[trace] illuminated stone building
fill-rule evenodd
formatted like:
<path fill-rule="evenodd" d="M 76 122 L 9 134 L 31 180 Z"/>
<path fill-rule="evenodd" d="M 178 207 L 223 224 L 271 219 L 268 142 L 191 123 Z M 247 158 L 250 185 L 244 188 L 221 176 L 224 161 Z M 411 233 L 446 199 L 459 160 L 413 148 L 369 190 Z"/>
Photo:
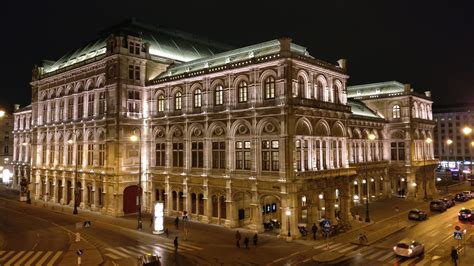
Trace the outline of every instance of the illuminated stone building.
<path fill-rule="evenodd" d="M 305 48 L 285 38 L 234 49 L 187 34 L 146 25 L 132 20 L 110 29 L 99 39 L 55 62 L 47 62 L 34 70 L 32 84 L 32 130 L 28 141 L 19 139 L 15 148 L 20 149 L 20 143 L 32 150 L 31 157 L 33 195 L 35 199 L 72 206 L 74 191 L 78 191 L 79 207 L 111 215 L 121 215 L 137 212 L 138 174 L 141 173 L 143 193 L 142 210 L 150 212 L 154 201 L 165 202 L 165 214 L 173 216 L 188 212 L 191 219 L 231 227 L 245 227 L 260 231 L 272 221 L 286 233 L 289 223 L 294 237 L 299 223 L 312 224 L 324 216 L 346 220 L 351 218 L 349 208 L 368 195 L 371 199 L 390 196 L 397 193 L 397 166 L 405 162 L 403 174 L 409 182 L 418 182 L 417 172 L 419 160 L 411 157 L 419 153 L 420 138 L 431 135 L 431 110 L 424 110 L 425 119 L 411 117 L 410 107 L 415 99 L 425 106 L 431 106 L 430 98 L 407 90 L 399 83 L 388 84 L 403 87 L 397 96 L 383 92 L 379 97 L 368 97 L 372 85 L 354 87 L 357 93 L 348 101 L 347 74 L 344 59 L 335 65 L 313 58 Z M 407 155 L 396 162 L 390 161 L 391 144 L 394 136 L 406 145 L 403 150 Z M 391 119 L 393 103 L 398 103 L 398 117 Z M 131 135 L 139 135 L 139 142 L 130 141 Z M 417 190 L 409 188 L 407 192 L 411 198 Z M 426 145 L 430 155 L 433 147 Z"/>

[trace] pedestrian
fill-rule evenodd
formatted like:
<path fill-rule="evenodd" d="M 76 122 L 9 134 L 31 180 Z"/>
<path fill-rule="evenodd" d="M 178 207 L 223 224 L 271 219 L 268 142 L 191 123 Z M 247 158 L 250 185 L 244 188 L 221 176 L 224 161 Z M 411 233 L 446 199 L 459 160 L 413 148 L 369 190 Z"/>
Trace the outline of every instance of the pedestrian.
<path fill-rule="evenodd" d="M 249 249 L 249 238 L 246 236 L 244 240 L 244 244 L 246 249 Z"/>
<path fill-rule="evenodd" d="M 313 240 L 316 240 L 316 236 L 318 229 L 317 225 L 314 223 L 313 222 L 312 230 L 313 236 Z"/>
<path fill-rule="evenodd" d="M 178 231 L 179 228 L 179 217 L 177 216 L 175 220 L 175 226 Z"/>
<path fill-rule="evenodd" d="M 182 220 L 183 218 L 183 221 L 188 221 L 187 211 L 184 211 L 183 216 Z"/>
<path fill-rule="evenodd" d="M 175 251 L 179 250 L 178 249 L 178 236 L 176 236 L 174 240 L 174 243 Z"/>
<path fill-rule="evenodd" d="M 169 233 L 168 228 L 164 228 L 166 229 L 164 230 L 167 238 L 169 237 Z"/>
<path fill-rule="evenodd" d="M 236 240 L 236 245 L 239 249 L 240 248 L 240 244 L 241 236 L 238 230 L 237 231 L 235 236 Z"/>
<path fill-rule="evenodd" d="M 455 266 L 457 266 L 458 257 L 458 253 L 456 248 L 453 245 L 452 247 L 451 254 L 452 262 L 453 262 Z"/>
<path fill-rule="evenodd" d="M 155 217 L 151 216 L 150 227 L 153 227 L 154 218 Z"/>
<path fill-rule="evenodd" d="M 257 246 L 258 240 L 258 235 L 256 232 L 253 237 L 253 240 L 254 246 Z"/>

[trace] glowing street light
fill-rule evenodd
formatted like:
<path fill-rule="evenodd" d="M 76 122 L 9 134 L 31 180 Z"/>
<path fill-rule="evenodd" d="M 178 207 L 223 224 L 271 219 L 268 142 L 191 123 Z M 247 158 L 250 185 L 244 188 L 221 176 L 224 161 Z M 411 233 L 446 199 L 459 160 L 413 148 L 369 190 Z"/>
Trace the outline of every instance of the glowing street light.
<path fill-rule="evenodd" d="M 0 111 L 0 118 L 4 117 L 5 115 L 5 111 L 1 110 Z"/>

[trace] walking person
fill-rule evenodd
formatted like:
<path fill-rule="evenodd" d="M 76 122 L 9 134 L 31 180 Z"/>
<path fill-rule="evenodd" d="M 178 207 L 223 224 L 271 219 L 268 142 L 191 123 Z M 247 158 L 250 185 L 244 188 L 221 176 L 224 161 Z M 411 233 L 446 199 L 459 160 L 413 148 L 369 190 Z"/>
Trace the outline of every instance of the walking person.
<path fill-rule="evenodd" d="M 178 231 L 179 228 L 179 217 L 177 216 L 175 220 L 175 226 Z"/>
<path fill-rule="evenodd" d="M 314 223 L 313 222 L 312 230 L 313 236 L 313 240 L 316 240 L 316 237 L 318 229 L 317 225 Z"/>
<path fill-rule="evenodd" d="M 254 246 L 257 246 L 258 240 L 258 235 L 256 232 L 253 237 L 253 240 Z"/>
<path fill-rule="evenodd" d="M 153 228 L 153 226 L 154 218 L 152 214 L 150 222 L 150 227 Z"/>
<path fill-rule="evenodd" d="M 240 248 L 240 244 L 241 236 L 238 230 L 237 231 L 235 236 L 236 240 L 236 245 L 239 249 Z"/>
<path fill-rule="evenodd" d="M 175 253 L 176 252 L 178 251 L 178 236 L 176 236 L 174 240 Z"/>
<path fill-rule="evenodd" d="M 249 249 L 249 238 L 246 236 L 244 240 L 244 244 L 246 249 Z"/>
<path fill-rule="evenodd" d="M 455 266 L 459 265 L 457 264 L 458 258 L 458 254 L 457 249 L 453 246 L 452 245 L 451 254 L 452 262 L 453 262 Z"/>

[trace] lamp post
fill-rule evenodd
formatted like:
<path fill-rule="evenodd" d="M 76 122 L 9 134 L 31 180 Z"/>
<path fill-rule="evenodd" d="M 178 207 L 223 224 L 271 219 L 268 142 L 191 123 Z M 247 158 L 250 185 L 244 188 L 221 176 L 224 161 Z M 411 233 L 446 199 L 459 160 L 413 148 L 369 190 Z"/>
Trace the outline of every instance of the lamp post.
<path fill-rule="evenodd" d="M 447 150 L 447 166 L 445 170 L 445 191 L 447 195 L 448 191 L 448 187 L 447 176 L 447 172 L 446 170 L 449 169 L 449 160 L 450 150 L 449 146 L 454 142 L 450 139 L 448 139 L 446 140 Z"/>
<path fill-rule="evenodd" d="M 426 159 L 425 144 L 423 144 L 423 150 L 422 148 L 423 154 L 423 174 L 424 174 L 423 179 L 424 201 L 428 200 L 427 191 L 427 184 L 426 167 Z M 428 145 L 432 143 L 432 139 L 428 137 L 425 141 Z"/>
<path fill-rule="evenodd" d="M 75 165 L 75 169 L 74 188 L 74 193 L 73 214 L 77 215 L 78 214 L 77 203 L 78 199 L 78 195 L 79 191 L 77 189 L 78 180 L 77 182 L 78 163 L 78 154 L 76 151 Z M 66 142 L 70 145 L 72 145 L 74 140 L 70 139 Z M 73 135 L 74 137 L 77 141 L 77 136 L 74 132 Z"/>
<path fill-rule="evenodd" d="M 286 213 L 287 219 L 288 228 L 288 232 L 287 239 L 289 240 L 291 237 L 290 222 L 291 210 L 288 208 L 285 213 Z"/>
<path fill-rule="evenodd" d="M 468 126 L 465 126 L 462 131 L 466 138 L 471 134 L 472 130 L 473 129 Z M 471 142 L 471 148 L 474 144 L 474 142 Z M 472 172 L 472 165 L 470 167 Z M 467 158 L 464 158 L 464 162 L 466 161 L 465 159 Z M 464 167 L 463 168 L 463 174 L 464 172 Z M 471 162 L 472 164 L 472 159 Z M 464 165 L 464 163 L 462 164 Z"/>
<path fill-rule="evenodd" d="M 141 182 L 142 184 L 141 177 L 141 167 L 142 163 L 141 158 L 141 130 L 137 127 L 134 131 L 134 134 L 129 139 L 133 142 L 137 142 L 138 140 L 139 146 L 139 160 L 138 181 L 138 185 L 137 206 L 138 215 L 137 226 L 137 230 L 142 230 L 142 217 L 141 213 L 142 197 L 142 189 Z M 138 137 L 135 133 L 136 131 L 140 132 Z"/>
<path fill-rule="evenodd" d="M 369 203 L 369 191 L 368 172 L 368 166 L 366 166 L 366 177 L 365 181 L 366 187 L 366 195 L 365 208 L 366 214 L 365 221 L 366 223 L 370 223 Z M 370 146 L 370 141 L 372 141 L 377 137 L 373 134 L 369 134 L 368 138 L 369 140 L 369 148 Z M 364 180 L 363 181 L 364 183 Z"/>

